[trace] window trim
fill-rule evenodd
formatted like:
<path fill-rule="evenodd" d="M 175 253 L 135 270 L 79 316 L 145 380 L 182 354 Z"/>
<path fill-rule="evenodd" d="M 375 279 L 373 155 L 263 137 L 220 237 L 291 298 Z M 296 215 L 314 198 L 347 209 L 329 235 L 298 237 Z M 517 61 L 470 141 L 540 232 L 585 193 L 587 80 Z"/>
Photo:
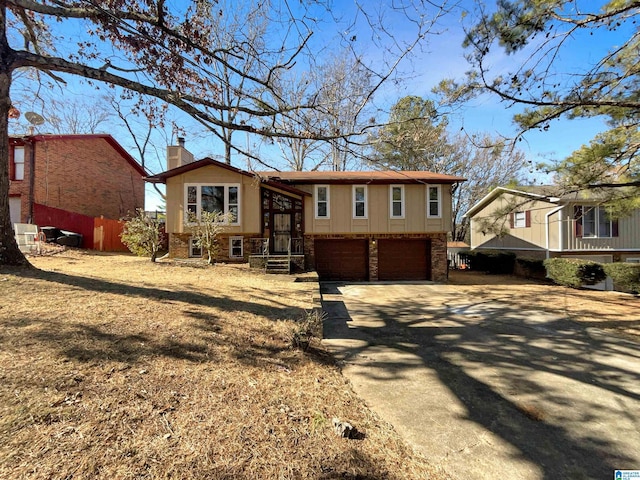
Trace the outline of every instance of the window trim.
<path fill-rule="evenodd" d="M 606 216 L 605 206 L 599 205 L 587 205 L 583 204 L 574 206 L 574 217 L 575 221 L 574 234 L 576 238 L 589 239 L 605 239 L 616 238 L 619 236 L 618 231 L 618 220 L 614 218 L 608 218 L 609 228 L 609 236 L 604 236 L 600 235 L 600 213 L 604 211 Z M 594 235 L 585 235 L 585 219 L 588 212 L 594 212 Z"/>
<path fill-rule="evenodd" d="M 512 228 L 526 228 L 526 212 L 522 211 L 517 211 L 515 212 L 514 213 L 514 227 Z"/>
<path fill-rule="evenodd" d="M 185 223 L 192 224 L 192 223 L 188 221 L 188 205 L 190 204 L 188 201 L 188 191 L 189 187 L 196 187 L 196 214 L 198 218 L 200 218 L 202 209 L 202 187 L 224 187 L 224 205 L 225 211 L 222 213 L 227 214 L 230 207 L 229 198 L 229 192 L 230 188 L 237 187 L 237 203 L 233 204 L 233 205 L 237 206 L 237 216 L 235 221 L 226 223 L 231 226 L 239 226 L 241 223 L 241 207 L 242 203 L 241 196 L 241 183 L 184 183 L 184 204 L 183 212 L 185 216 Z"/>
<path fill-rule="evenodd" d="M 509 227 L 512 229 L 531 228 L 531 210 L 522 210 L 520 211 L 514 211 L 509 214 Z M 517 218 L 518 214 L 524 215 L 523 224 L 518 225 Z"/>
<path fill-rule="evenodd" d="M 368 219 L 368 190 L 367 185 L 352 185 L 352 219 Z M 360 202 L 356 200 L 356 190 L 360 188 L 364 189 L 364 201 Z M 358 216 L 356 207 L 357 203 L 364 203 L 364 216 Z"/>
<path fill-rule="evenodd" d="M 229 239 L 229 258 L 232 259 L 239 259 L 244 258 L 244 237 L 242 236 L 230 236 Z M 234 240 L 239 241 L 240 243 L 240 255 L 233 255 L 233 244 Z"/>
<path fill-rule="evenodd" d="M 390 219 L 405 219 L 405 186 L 401 184 L 391 184 L 389 190 L 389 196 L 390 204 L 389 202 L 390 214 Z M 394 214 L 393 206 L 394 202 L 398 202 L 398 200 L 394 200 L 393 195 L 394 188 L 399 188 L 401 193 L 401 197 L 399 201 L 401 206 L 401 213 L 399 216 Z"/>
<path fill-rule="evenodd" d="M 438 184 L 427 184 L 426 193 L 427 198 L 426 201 L 427 218 L 442 218 L 442 185 Z M 430 207 L 433 202 L 430 197 L 430 192 L 431 188 L 435 188 L 437 192 L 437 203 L 438 211 L 437 215 L 432 215 Z"/>
<path fill-rule="evenodd" d="M 329 185 L 325 184 L 319 185 L 314 185 L 314 219 L 330 219 L 330 190 Z M 318 216 L 318 207 L 320 203 L 318 196 L 318 191 L 321 187 L 326 189 L 326 200 L 323 201 L 323 203 L 326 203 L 326 216 Z"/>
<path fill-rule="evenodd" d="M 11 181 L 23 181 L 25 178 L 26 151 L 25 146 L 24 145 L 14 145 L 11 149 L 11 154 L 13 166 L 13 173 L 11 177 Z M 21 157 L 22 161 L 20 162 L 16 162 L 16 150 L 20 150 L 22 153 Z M 21 165 L 20 171 L 22 175 L 18 175 L 18 165 Z"/>
<path fill-rule="evenodd" d="M 195 246 L 196 239 L 193 237 L 189 237 L 188 250 L 188 257 L 191 258 L 202 258 L 203 254 L 202 248 L 200 247 Z M 194 249 L 199 249 L 201 254 L 197 255 L 193 253 Z"/>

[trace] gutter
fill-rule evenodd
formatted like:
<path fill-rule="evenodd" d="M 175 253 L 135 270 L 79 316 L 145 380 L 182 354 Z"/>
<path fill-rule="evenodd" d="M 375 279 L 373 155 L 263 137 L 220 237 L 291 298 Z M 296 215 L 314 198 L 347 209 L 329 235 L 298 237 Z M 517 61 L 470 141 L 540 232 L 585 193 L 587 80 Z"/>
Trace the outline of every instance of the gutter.
<path fill-rule="evenodd" d="M 545 242 L 546 258 L 549 259 L 550 257 L 550 235 L 549 222 L 550 216 L 558 212 L 565 207 L 561 205 L 550 211 L 545 215 Z M 562 242 L 562 235 L 559 236 L 559 241 Z M 560 223 L 561 225 L 561 218 Z"/>

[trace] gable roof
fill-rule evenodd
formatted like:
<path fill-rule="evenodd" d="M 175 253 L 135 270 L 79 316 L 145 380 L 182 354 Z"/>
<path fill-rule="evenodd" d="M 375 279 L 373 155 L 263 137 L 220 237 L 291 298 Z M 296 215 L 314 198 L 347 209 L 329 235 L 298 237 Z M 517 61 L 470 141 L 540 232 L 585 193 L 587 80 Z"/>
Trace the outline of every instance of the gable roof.
<path fill-rule="evenodd" d="M 469 218 L 485 207 L 502 194 L 506 193 L 529 198 L 533 200 L 545 201 L 549 203 L 556 204 L 560 201 L 560 198 L 553 196 L 552 191 L 553 187 L 545 186 L 533 186 L 529 187 L 517 187 L 517 189 L 502 187 L 496 187 L 470 208 L 463 216 Z"/>
<path fill-rule="evenodd" d="M 320 183 L 333 184 L 404 184 L 427 183 L 440 183 L 451 184 L 467 180 L 464 178 L 455 176 L 424 171 L 315 171 L 259 172 L 260 175 L 282 182 L 297 184 L 316 184 Z"/>
<path fill-rule="evenodd" d="M 206 157 L 204 158 L 158 174 L 146 177 L 145 180 L 151 183 L 166 183 L 166 179 L 179 175 L 201 168 L 208 166 L 214 166 L 225 169 L 238 174 L 252 178 L 259 177 L 262 184 L 301 196 L 309 196 L 310 194 L 289 185 L 284 184 L 280 182 L 266 178 L 256 173 L 252 173 L 213 159 Z"/>
<path fill-rule="evenodd" d="M 537 186 L 519 186 L 514 188 L 498 187 L 492 190 L 465 213 L 464 217 L 469 218 L 485 207 L 503 193 L 507 193 L 552 204 L 559 205 L 582 202 L 589 203 L 596 203 L 602 200 L 602 195 L 598 196 L 598 191 L 594 190 L 566 192 L 560 187 L 551 185 L 541 185 Z"/>
<path fill-rule="evenodd" d="M 55 140 L 84 140 L 103 139 L 143 177 L 147 176 L 148 174 L 142 166 L 109 134 L 38 134 L 36 135 L 10 136 L 10 140 L 21 142 L 37 142 Z"/>

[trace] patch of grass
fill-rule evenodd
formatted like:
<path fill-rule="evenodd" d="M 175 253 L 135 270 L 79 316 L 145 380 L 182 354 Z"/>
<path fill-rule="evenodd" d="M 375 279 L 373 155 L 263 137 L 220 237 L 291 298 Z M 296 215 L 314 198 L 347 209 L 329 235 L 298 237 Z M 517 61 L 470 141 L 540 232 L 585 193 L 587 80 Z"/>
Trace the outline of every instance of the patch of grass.
<path fill-rule="evenodd" d="M 245 266 L 217 265 L 205 269 L 166 262 L 156 264 L 128 255 L 96 254 L 71 250 L 31 260 L 39 270 L 0 269 L 0 462 L 0 478 L 126 478 L 227 479 L 439 478 L 433 467 L 411 449 L 355 395 L 312 333 L 315 320 L 304 313 L 311 298 L 311 284 L 292 282 L 290 278 L 252 272 Z M 328 418 L 341 417 L 366 434 L 361 441 L 336 437 Z"/>
<path fill-rule="evenodd" d="M 545 412 L 539 407 L 534 405 L 528 404 L 523 404 L 515 403 L 516 407 L 527 417 L 532 420 L 539 422 L 545 420 L 546 416 Z"/>

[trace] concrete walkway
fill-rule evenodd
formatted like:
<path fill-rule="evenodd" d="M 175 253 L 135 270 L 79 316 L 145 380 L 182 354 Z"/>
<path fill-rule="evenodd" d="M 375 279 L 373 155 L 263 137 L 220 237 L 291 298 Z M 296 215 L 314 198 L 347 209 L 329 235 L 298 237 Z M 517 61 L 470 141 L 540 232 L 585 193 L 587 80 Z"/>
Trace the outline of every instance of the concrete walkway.
<path fill-rule="evenodd" d="M 516 306 L 493 302 L 469 304 L 457 294 L 455 286 L 428 284 L 349 284 L 323 283 L 321 288 L 326 318 L 324 342 L 342 363 L 343 371 L 359 395 L 429 459 L 456 479 L 611 479 L 615 469 L 640 469 L 640 345 L 547 313 L 529 310 L 526 305 Z"/>

